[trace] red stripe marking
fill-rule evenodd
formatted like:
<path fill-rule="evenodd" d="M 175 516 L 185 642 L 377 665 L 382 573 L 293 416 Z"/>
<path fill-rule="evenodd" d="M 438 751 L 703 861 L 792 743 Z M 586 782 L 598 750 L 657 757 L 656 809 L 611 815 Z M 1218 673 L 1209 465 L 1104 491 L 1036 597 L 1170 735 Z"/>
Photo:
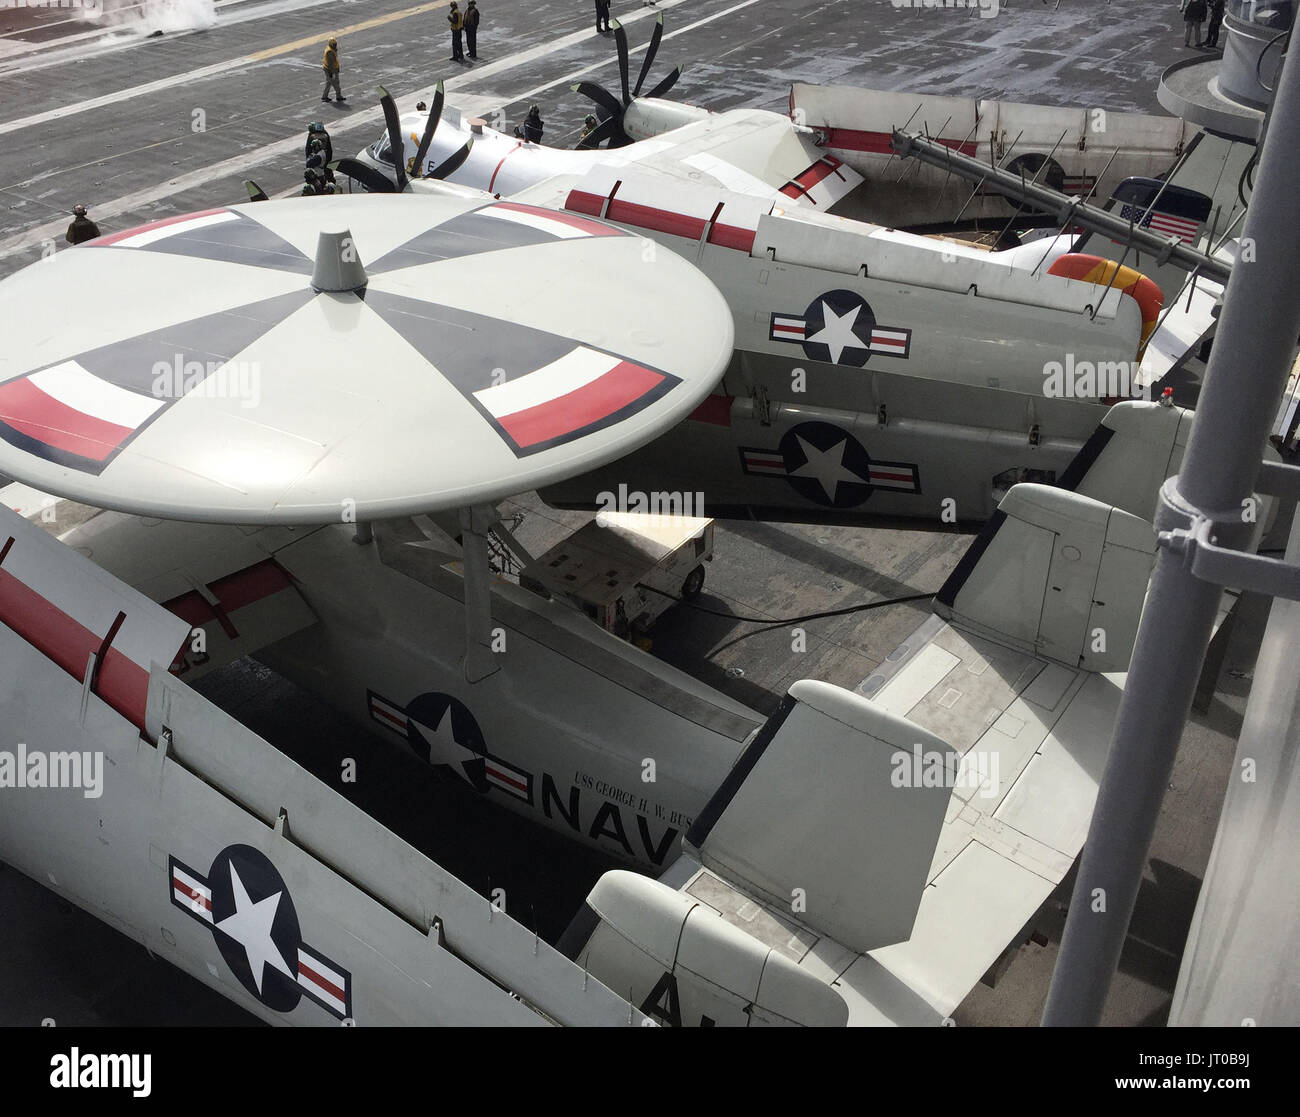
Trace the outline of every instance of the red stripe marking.
<path fill-rule="evenodd" d="M 766 468 L 778 468 L 784 471 L 785 467 L 784 460 L 778 457 L 750 455 L 747 460 L 751 468 L 761 467 Z"/>
<path fill-rule="evenodd" d="M 100 649 L 102 638 L 64 612 L 8 572 L 0 568 L 0 621 L 79 682 L 83 680 L 89 656 Z M 148 672 L 119 651 L 110 646 L 101 665 L 94 693 L 143 732 L 149 680 Z"/>
<path fill-rule="evenodd" d="M 892 135 L 888 132 L 871 131 L 837 128 L 829 128 L 825 147 L 878 154 L 894 154 L 890 141 Z M 965 154 L 973 156 L 978 153 L 978 143 L 974 141 L 961 141 L 953 139 L 940 139 L 936 142 Z"/>
<path fill-rule="evenodd" d="M 727 427 L 731 426 L 731 408 L 733 400 L 732 396 L 715 394 L 709 396 L 687 417 L 692 420 Z"/>
<path fill-rule="evenodd" d="M 191 888 L 175 877 L 173 877 L 174 888 L 179 891 L 191 899 L 197 901 L 205 908 L 210 911 L 211 909 L 211 904 L 210 900 Z"/>
<path fill-rule="evenodd" d="M 398 726 L 403 730 L 407 729 L 408 720 L 404 717 L 399 717 L 377 706 L 372 705 L 371 710 L 372 714 L 385 718 L 389 721 Z"/>
<path fill-rule="evenodd" d="M 874 334 L 872 336 L 872 344 L 874 345 L 891 347 L 901 349 L 907 348 L 907 340 L 881 336 Z"/>
<path fill-rule="evenodd" d="M 797 183 L 791 182 L 781 188 L 781 193 L 792 198 L 798 199 L 807 193 Z"/>
<path fill-rule="evenodd" d="M 225 206 L 204 211 L 200 211 L 163 219 L 129 229 L 125 231 L 108 235 L 93 240 L 88 243 L 97 246 L 106 246 L 141 233 L 201 217 L 227 212 Z"/>
<path fill-rule="evenodd" d="M 606 219 L 613 221 L 622 221 L 636 226 L 690 239 L 698 240 L 703 236 L 707 222 L 703 219 L 617 199 L 611 201 L 606 213 Z"/>
<path fill-rule="evenodd" d="M 664 380 L 661 374 L 626 361 L 622 361 L 611 370 L 582 387 L 544 403 L 501 417 L 498 421 L 520 447 L 533 445 L 577 431 L 610 415 L 645 395 Z"/>
<path fill-rule="evenodd" d="M 208 588 L 219 599 L 215 608 L 198 591 L 189 591 L 163 603 L 163 607 L 195 628 L 216 619 L 229 639 L 238 639 L 239 633 L 228 615 L 293 586 L 292 578 L 273 560 L 268 559 L 211 583 Z"/>
<path fill-rule="evenodd" d="M 810 189 L 835 172 L 835 168 L 825 161 L 819 161 L 797 176 L 794 181 L 806 189 Z"/>
<path fill-rule="evenodd" d="M 565 203 L 565 209 L 598 217 L 605 200 L 604 196 L 576 190 L 570 191 Z"/>
<path fill-rule="evenodd" d="M 910 483 L 915 481 L 914 473 L 873 469 L 869 471 L 871 479 L 900 481 Z"/>
<path fill-rule="evenodd" d="M 495 207 L 536 216 L 561 223 L 581 231 L 591 236 L 620 236 L 625 235 L 622 231 L 603 224 L 555 210 L 512 202 L 498 202 Z"/>
<path fill-rule="evenodd" d="M 209 588 L 225 610 L 233 612 L 281 591 L 293 587 L 293 582 L 287 572 L 272 559 L 268 559 L 210 583 Z"/>
<path fill-rule="evenodd" d="M 774 324 L 771 331 L 775 334 L 788 334 L 795 337 L 801 338 L 806 335 L 806 325 L 792 326 Z"/>
<path fill-rule="evenodd" d="M 505 162 L 511 154 L 518 150 L 523 144 L 517 143 L 514 147 L 502 157 L 494 170 L 489 183 L 488 192 L 492 193 L 496 178 Z"/>
<path fill-rule="evenodd" d="M 346 1003 L 345 991 L 312 969 L 300 959 L 298 967 L 301 975 L 323 990 L 329 993 L 342 1003 Z"/>
<path fill-rule="evenodd" d="M 487 774 L 494 777 L 503 782 L 509 784 L 522 792 L 527 792 L 527 785 L 500 771 L 490 767 L 486 767 Z"/>
<path fill-rule="evenodd" d="M 757 231 L 744 228 L 722 224 L 715 224 L 711 229 L 707 239 L 707 243 L 748 253 L 752 251 Z"/>
<path fill-rule="evenodd" d="M 96 461 L 104 461 L 135 429 L 105 421 L 72 408 L 39 389 L 25 376 L 0 386 L 0 419 L 14 429 L 46 445 Z"/>
<path fill-rule="evenodd" d="M 188 623 L 193 627 L 197 627 L 215 618 L 215 612 L 203 596 L 196 591 L 188 592 L 163 604 L 163 607 Z"/>

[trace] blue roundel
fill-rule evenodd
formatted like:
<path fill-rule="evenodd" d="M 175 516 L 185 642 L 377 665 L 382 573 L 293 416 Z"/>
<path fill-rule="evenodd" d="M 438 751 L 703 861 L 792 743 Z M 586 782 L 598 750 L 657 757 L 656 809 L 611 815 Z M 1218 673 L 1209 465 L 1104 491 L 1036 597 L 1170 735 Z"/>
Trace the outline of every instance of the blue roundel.
<path fill-rule="evenodd" d="M 277 1012 L 288 1012 L 297 1007 L 302 994 L 298 979 L 300 926 L 289 891 L 275 866 L 260 850 L 241 844 L 226 847 L 217 854 L 208 873 L 214 938 L 224 960 L 244 988 L 266 1006 Z"/>

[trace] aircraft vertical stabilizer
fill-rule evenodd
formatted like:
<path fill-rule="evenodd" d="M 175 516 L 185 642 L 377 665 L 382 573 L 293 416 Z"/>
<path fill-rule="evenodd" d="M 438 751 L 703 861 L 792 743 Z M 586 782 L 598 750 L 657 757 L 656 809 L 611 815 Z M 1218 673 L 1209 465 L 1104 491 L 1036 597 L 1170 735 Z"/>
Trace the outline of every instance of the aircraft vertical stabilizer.
<path fill-rule="evenodd" d="M 1150 523 L 1121 510 L 1066 490 L 1024 483 L 1013 488 L 936 597 L 936 612 L 946 619 L 1020 649 L 1090 671 L 1124 671 L 1127 667 L 1155 552 L 1155 535 Z"/>
<path fill-rule="evenodd" d="M 794 684 L 779 709 L 747 748 L 686 836 L 685 843 L 708 869 L 739 883 L 774 905 L 795 909 L 797 917 L 860 953 L 908 938 L 950 795 L 949 780 L 913 780 L 914 756 L 933 757 L 943 777 L 955 772 L 961 758 L 940 738 L 846 690 L 821 682 L 802 680 Z"/>

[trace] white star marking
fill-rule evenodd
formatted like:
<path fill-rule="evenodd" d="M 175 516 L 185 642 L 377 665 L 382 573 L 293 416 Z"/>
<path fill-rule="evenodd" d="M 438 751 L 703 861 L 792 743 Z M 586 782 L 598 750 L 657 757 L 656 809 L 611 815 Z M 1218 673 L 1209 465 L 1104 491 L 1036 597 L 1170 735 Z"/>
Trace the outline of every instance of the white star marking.
<path fill-rule="evenodd" d="M 806 338 L 807 342 L 826 344 L 830 350 L 832 362 L 839 364 L 844 349 L 867 349 L 852 327 L 862 307 L 856 306 L 842 316 L 837 316 L 829 304 L 822 300 L 824 327 L 815 334 Z"/>
<path fill-rule="evenodd" d="M 808 459 L 804 465 L 791 472 L 789 476 L 807 476 L 817 480 L 825 492 L 828 499 L 834 502 L 838 484 L 842 482 L 865 484 L 869 482 L 843 466 L 843 456 L 847 438 L 825 451 L 820 450 L 808 442 L 801 436 L 795 435 Z"/>
<path fill-rule="evenodd" d="M 236 912 L 217 923 L 216 927 L 232 938 L 244 948 L 257 990 L 261 993 L 265 967 L 268 962 L 292 980 L 296 980 L 271 938 L 271 930 L 283 892 L 278 892 L 253 904 L 231 861 L 230 874 Z"/>
<path fill-rule="evenodd" d="M 455 741 L 451 718 L 451 706 L 449 702 L 436 725 L 431 727 L 414 719 L 410 719 L 410 724 L 414 726 L 423 740 L 430 746 L 432 757 L 447 757 L 452 749 L 464 754 L 464 759 L 475 759 L 479 755 Z"/>

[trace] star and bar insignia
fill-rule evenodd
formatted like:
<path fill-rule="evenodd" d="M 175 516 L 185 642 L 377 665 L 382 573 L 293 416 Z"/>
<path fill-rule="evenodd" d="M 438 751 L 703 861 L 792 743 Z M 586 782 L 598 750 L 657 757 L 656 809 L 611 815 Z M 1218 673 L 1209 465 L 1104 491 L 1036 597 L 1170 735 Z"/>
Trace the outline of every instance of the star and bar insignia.
<path fill-rule="evenodd" d="M 172 904 L 210 929 L 224 961 L 242 986 L 260 1002 L 278 1013 L 295 1010 L 304 996 L 341 1021 L 352 1017 L 352 974 L 302 940 L 297 913 L 286 885 L 270 859 L 254 847 L 238 844 L 221 849 L 205 876 L 173 856 L 169 858 L 169 879 Z"/>
<path fill-rule="evenodd" d="M 910 328 L 880 325 L 867 301 L 852 291 L 836 290 L 821 295 L 810 304 L 802 315 L 786 313 L 771 313 L 769 323 L 769 340 L 801 344 L 808 359 L 863 368 L 872 354 L 907 359 L 910 355 L 912 332 Z"/>
<path fill-rule="evenodd" d="M 873 460 L 859 441 L 846 431 L 830 423 L 815 421 L 798 424 L 786 432 L 775 449 L 740 447 L 742 471 L 747 475 L 783 478 L 802 496 L 814 503 L 830 508 L 848 508 L 864 503 L 875 490 L 921 493 L 919 474 L 916 464 Z"/>
<path fill-rule="evenodd" d="M 404 709 L 373 691 L 367 691 L 371 717 L 380 724 L 405 737 L 412 749 L 426 762 L 434 764 L 458 763 L 466 780 L 480 795 L 495 789 L 532 807 L 534 799 L 534 774 L 489 753 L 481 729 L 469 708 L 461 701 L 445 693 L 431 692 L 419 695 Z"/>

